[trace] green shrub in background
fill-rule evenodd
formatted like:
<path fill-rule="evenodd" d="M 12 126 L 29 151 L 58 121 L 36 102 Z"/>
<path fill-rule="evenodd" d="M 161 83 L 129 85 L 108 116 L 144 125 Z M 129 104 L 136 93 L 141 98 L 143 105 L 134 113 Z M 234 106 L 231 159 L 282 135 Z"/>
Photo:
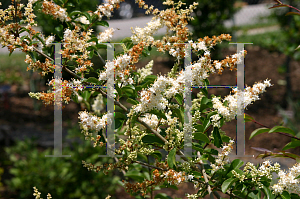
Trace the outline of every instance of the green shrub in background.
<path fill-rule="evenodd" d="M 32 198 L 32 187 L 38 186 L 40 191 L 47 193 L 50 192 L 53 198 L 69 198 L 92 199 L 100 199 L 104 198 L 109 194 L 113 194 L 117 187 L 120 178 L 116 175 L 111 174 L 105 175 L 101 172 L 97 173 L 88 171 L 87 169 L 82 167 L 81 162 L 83 160 L 93 162 L 97 162 L 95 165 L 101 164 L 102 161 L 109 161 L 113 162 L 112 158 L 100 158 L 97 156 L 106 153 L 100 148 L 95 148 L 87 141 L 80 143 L 73 141 L 71 147 L 63 147 L 63 154 L 67 155 L 71 155 L 71 157 L 45 157 L 45 155 L 53 155 L 53 150 L 49 149 L 42 151 L 37 149 L 36 144 L 31 140 L 28 139 L 24 141 L 17 141 L 15 146 L 4 148 L 12 165 L 10 172 L 13 176 L 13 178 L 6 182 L 10 190 L 16 194 L 15 199 L 23 199 Z M 77 128 L 69 130 L 68 136 L 76 138 L 83 137 Z"/>
<path fill-rule="evenodd" d="M 194 13 L 196 14 L 193 17 L 196 19 L 191 22 L 191 24 L 194 30 L 193 35 L 193 39 L 202 38 L 206 36 L 212 37 L 210 36 L 215 35 L 219 35 L 225 33 L 230 34 L 233 32 L 229 29 L 225 28 L 224 21 L 232 18 L 237 9 L 233 7 L 236 0 L 213 0 L 215 1 L 207 0 L 201 0 Z M 184 0 L 183 2 L 187 3 L 187 5 L 193 4 L 194 0 Z"/>
<path fill-rule="evenodd" d="M 282 42 L 277 42 L 277 46 L 278 50 L 285 54 L 290 56 L 296 60 L 300 60 L 300 51 L 295 51 L 300 42 L 300 17 L 296 15 L 285 16 L 287 12 L 294 12 L 294 10 L 284 7 L 282 7 L 277 9 L 272 9 L 273 13 L 271 16 L 272 17 L 276 19 L 278 21 L 283 34 L 279 37 Z M 284 3 L 295 7 L 298 8 L 300 7 L 300 0 L 285 0 Z"/>

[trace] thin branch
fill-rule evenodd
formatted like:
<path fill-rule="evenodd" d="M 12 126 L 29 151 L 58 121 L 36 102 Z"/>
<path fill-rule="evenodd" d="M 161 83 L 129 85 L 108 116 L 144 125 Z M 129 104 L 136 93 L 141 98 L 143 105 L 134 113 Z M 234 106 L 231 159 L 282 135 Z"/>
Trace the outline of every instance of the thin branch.
<path fill-rule="evenodd" d="M 98 51 L 95 51 L 97 54 L 101 62 L 105 65 L 106 63 L 99 53 Z"/>
<path fill-rule="evenodd" d="M 79 79 L 83 79 L 82 78 L 67 68 L 67 67 L 64 66 L 62 67 L 63 69 L 64 70 L 75 77 Z M 47 55 L 37 49 L 38 48 L 33 47 L 34 50 L 41 55 L 52 61 L 53 61 L 55 60 L 51 58 Z"/>
<path fill-rule="evenodd" d="M 202 160 L 200 158 L 200 153 L 198 150 L 197 155 L 200 160 L 201 165 L 200 163 L 201 170 L 205 181 L 205 183 L 206 183 L 209 195 L 211 195 L 212 191 L 211 190 L 210 184 L 209 186 L 207 175 L 204 167 L 203 164 Z"/>
<path fill-rule="evenodd" d="M 300 140 L 300 138 L 297 137 L 286 133 L 280 132 L 274 132 L 285 136 L 291 137 L 289 138 L 293 138 L 299 140 Z M 252 121 L 255 123 L 260 125 L 261 126 L 266 127 L 264 128 L 268 128 L 271 129 L 269 127 L 258 122 L 254 120 L 250 119 Z"/>
<path fill-rule="evenodd" d="M 151 165 L 148 164 L 140 161 L 134 161 L 134 162 L 145 166 L 149 168 L 152 168 L 164 171 L 169 171 L 166 169 L 162 169 L 162 168 Z"/>

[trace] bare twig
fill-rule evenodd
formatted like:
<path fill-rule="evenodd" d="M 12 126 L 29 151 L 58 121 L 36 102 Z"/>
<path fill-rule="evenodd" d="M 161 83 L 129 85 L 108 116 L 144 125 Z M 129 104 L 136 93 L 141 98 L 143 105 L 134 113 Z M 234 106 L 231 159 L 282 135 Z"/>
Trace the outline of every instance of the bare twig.
<path fill-rule="evenodd" d="M 105 65 L 106 63 L 99 53 L 98 51 L 95 51 L 97 54 L 101 62 Z"/>
<path fill-rule="evenodd" d="M 202 174 L 203 174 L 204 179 L 207 186 L 208 192 L 210 196 L 212 192 L 211 189 L 210 184 L 209 186 L 207 175 L 204 167 L 203 164 L 202 160 L 200 158 L 200 153 L 198 150 L 197 155 L 200 160 L 201 165 L 200 163 L 200 165 Z"/>

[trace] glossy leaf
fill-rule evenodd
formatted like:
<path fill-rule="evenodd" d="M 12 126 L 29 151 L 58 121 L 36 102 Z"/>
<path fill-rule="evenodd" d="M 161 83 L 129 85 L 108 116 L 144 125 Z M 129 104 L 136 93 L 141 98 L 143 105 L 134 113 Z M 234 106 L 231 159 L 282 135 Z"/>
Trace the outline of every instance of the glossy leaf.
<path fill-rule="evenodd" d="M 286 150 L 291 148 L 295 148 L 300 146 L 300 140 L 296 140 L 298 141 L 292 141 L 285 145 L 285 147 L 281 150 Z"/>
<path fill-rule="evenodd" d="M 194 133 L 194 139 L 206 142 L 206 143 L 210 143 L 210 140 L 209 139 L 205 134 L 201 133 Z"/>
<path fill-rule="evenodd" d="M 176 154 L 176 148 L 173 148 L 169 153 L 167 160 L 168 165 L 171 169 L 172 168 L 176 165 L 176 156 L 175 158 Z"/>
<path fill-rule="evenodd" d="M 283 191 L 282 194 L 279 195 L 283 198 L 281 199 L 291 199 L 290 195 L 287 191 Z"/>
<path fill-rule="evenodd" d="M 255 120 L 249 115 L 247 114 L 244 114 L 244 118 L 245 122 L 250 122 Z"/>
<path fill-rule="evenodd" d="M 131 104 L 136 105 L 140 103 L 136 100 L 130 98 L 129 97 L 126 101 Z"/>
<path fill-rule="evenodd" d="M 143 143 L 153 144 L 155 143 L 164 144 L 164 143 L 161 139 L 156 136 L 152 134 L 148 134 L 150 135 L 145 135 L 142 139 Z"/>
<path fill-rule="evenodd" d="M 244 162 L 243 161 L 239 159 L 234 159 L 236 160 L 233 160 L 230 166 L 230 170 L 234 170 L 239 169 L 242 165 L 243 167 Z"/>
<path fill-rule="evenodd" d="M 167 118 L 163 112 L 155 109 L 152 110 L 148 113 L 151 113 L 158 116 L 159 117 L 164 119 L 167 120 Z"/>
<path fill-rule="evenodd" d="M 272 128 L 269 132 L 269 133 L 280 132 L 287 133 L 295 136 L 295 132 L 292 130 L 286 127 L 282 126 L 276 126 Z"/>
<path fill-rule="evenodd" d="M 222 147 L 223 143 L 220 135 L 219 130 L 217 127 L 214 127 L 213 133 L 214 141 L 214 145 L 219 148 Z"/>
<path fill-rule="evenodd" d="M 253 137 L 266 132 L 269 132 L 270 129 L 266 128 L 261 128 L 257 129 L 251 133 L 250 138 L 249 136 L 249 140 L 253 138 Z"/>
<path fill-rule="evenodd" d="M 221 188 L 223 193 L 227 193 L 226 192 L 234 182 L 238 180 L 237 178 L 230 178 L 226 180 L 223 182 L 223 183 Z"/>
<path fill-rule="evenodd" d="M 93 77 L 90 77 L 86 80 L 84 81 L 86 82 L 98 84 L 99 82 L 97 78 Z"/>
<path fill-rule="evenodd" d="M 107 21 L 99 21 L 95 24 L 98 25 L 105 27 L 109 27 L 109 25 Z"/>

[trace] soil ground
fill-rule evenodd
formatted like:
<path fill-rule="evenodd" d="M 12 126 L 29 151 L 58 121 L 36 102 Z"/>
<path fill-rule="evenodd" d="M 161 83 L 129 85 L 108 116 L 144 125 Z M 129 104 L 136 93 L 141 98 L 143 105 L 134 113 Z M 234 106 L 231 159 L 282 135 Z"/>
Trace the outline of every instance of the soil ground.
<path fill-rule="evenodd" d="M 272 87 L 267 89 L 267 92 L 262 95 L 260 100 L 249 106 L 245 112 L 253 117 L 256 121 L 269 127 L 272 127 L 280 124 L 282 119 L 276 108 L 279 105 L 283 107 L 287 107 L 287 103 L 285 99 L 286 87 L 277 83 L 285 79 L 285 74 L 278 73 L 278 68 L 286 62 L 286 56 L 277 52 L 271 53 L 265 50 L 255 46 L 246 47 L 248 53 L 245 60 L 245 83 L 251 86 L 254 82 L 267 79 L 271 79 Z M 2 136 L 4 132 L 9 133 L 10 140 L 0 136 L 1 146 L 10 145 L 16 137 L 23 139 L 27 136 L 38 135 L 42 146 L 50 146 L 53 141 L 53 107 L 47 107 L 41 106 L 39 110 L 34 111 L 33 101 L 28 95 L 29 89 L 26 87 L 20 90 L 12 85 L 9 99 L 2 96 L 0 106 L 0 124 L 2 132 Z M 261 127 L 257 124 L 248 122 L 245 126 L 245 138 L 246 142 L 245 155 L 258 155 L 259 153 L 249 147 L 256 147 L 265 148 L 272 151 L 276 148 L 281 150 L 290 140 L 290 138 L 277 134 L 262 134 L 250 140 L 249 137 L 252 131 Z M 63 121 L 70 121 L 63 124 L 65 129 L 70 125 L 76 125 L 78 122 L 78 112 L 80 108 L 76 103 L 69 103 L 63 112 Z M 299 62 L 292 61 L 290 74 L 293 97 L 299 99 L 300 95 L 300 84 L 297 82 L 300 78 L 300 69 Z M 214 75 L 209 78 L 211 85 L 236 85 L 236 72 L 224 71 L 223 75 Z M 195 191 L 191 184 L 184 184 L 179 186 L 179 190 L 163 190 L 173 198 L 185 198 L 185 192 L 194 193 Z M 161 58 L 154 59 L 154 75 L 159 73 L 166 74 L 170 69 L 168 66 L 168 61 Z M 236 133 L 236 122 L 234 121 L 225 125 L 222 129 L 231 137 L 235 137 Z M 213 88 L 209 92 L 223 96 L 229 94 L 229 89 L 219 88 Z M 286 169 L 296 162 L 280 159 L 273 159 L 285 165 Z M 121 189 L 117 194 L 117 198 L 123 199 L 132 198 Z M 224 59 L 226 55 L 235 54 L 235 49 L 224 49 L 222 52 Z M 256 163 L 264 161 L 248 157 L 249 158 L 239 158 L 245 161 L 250 161 Z M 298 154 L 300 153 L 299 149 L 289 151 Z M 146 63 L 141 63 L 140 67 Z M 4 178 L 9 175 L 3 175 Z"/>

